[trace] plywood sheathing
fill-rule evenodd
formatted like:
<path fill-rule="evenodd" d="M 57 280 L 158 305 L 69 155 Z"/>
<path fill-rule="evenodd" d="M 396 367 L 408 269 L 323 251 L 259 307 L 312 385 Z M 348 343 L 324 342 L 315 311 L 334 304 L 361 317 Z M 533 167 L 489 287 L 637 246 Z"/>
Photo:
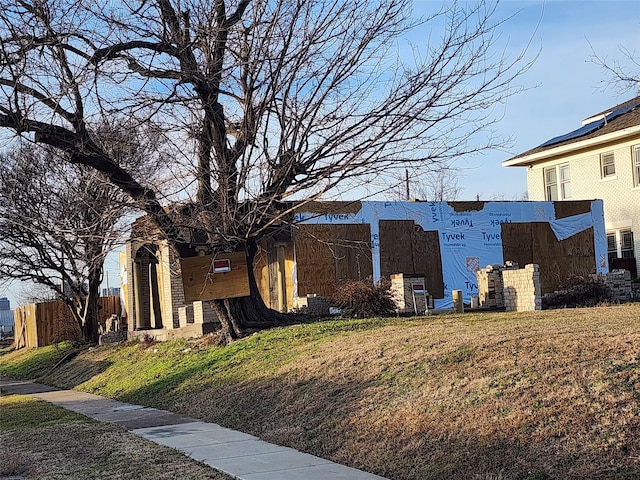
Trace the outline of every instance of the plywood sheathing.
<path fill-rule="evenodd" d="M 393 274 L 401 273 L 410 274 L 424 274 L 426 287 L 430 295 L 437 299 L 444 298 L 444 287 L 439 238 L 438 231 L 425 231 L 412 220 L 379 220 L 380 244 L 380 261 L 381 277 L 388 277 Z"/>
<path fill-rule="evenodd" d="M 180 260 L 184 289 L 185 303 L 201 301 L 249 296 L 249 286 L 246 255 L 243 251 L 234 253 L 223 253 L 215 255 L 209 255 L 186 258 Z M 214 259 L 229 259 L 231 263 L 231 271 L 226 273 L 214 273 L 212 265 Z"/>
<path fill-rule="evenodd" d="M 258 288 L 258 289 L 265 304 L 271 308 L 276 308 L 270 301 L 270 291 L 268 267 L 268 254 L 267 241 L 265 240 L 259 244 L 258 250 L 254 259 L 254 274 Z"/>
<path fill-rule="evenodd" d="M 447 202 L 449 206 L 451 206 L 455 212 L 476 211 L 480 211 L 484 209 L 485 201 L 457 201 L 455 202 Z"/>
<path fill-rule="evenodd" d="M 591 200 L 584 200 L 582 201 L 573 201 L 569 202 L 565 201 L 558 201 L 554 202 L 555 215 L 556 219 L 560 219 L 591 212 Z"/>
<path fill-rule="evenodd" d="M 541 294 L 550 293 L 560 289 L 566 278 L 570 275 L 587 275 L 596 272 L 594 237 L 593 227 L 591 227 L 564 240 L 558 241 L 548 222 L 524 223 L 508 223 L 502 224 L 503 259 L 514 261 L 521 265 L 532 264 L 538 264 L 540 269 Z"/>
<path fill-rule="evenodd" d="M 311 201 L 313 202 L 303 203 L 296 210 L 301 212 L 310 213 L 316 213 L 320 215 L 331 214 L 356 214 L 361 210 L 362 205 L 360 201 L 329 201 L 325 202 L 321 201 Z"/>
<path fill-rule="evenodd" d="M 331 296 L 339 283 L 345 279 L 360 280 L 365 280 L 373 275 L 373 271 L 371 251 L 371 233 L 369 224 L 322 225 L 305 224 L 297 226 L 294 230 L 298 296 L 303 297 L 309 294 L 315 294 L 323 296 Z"/>

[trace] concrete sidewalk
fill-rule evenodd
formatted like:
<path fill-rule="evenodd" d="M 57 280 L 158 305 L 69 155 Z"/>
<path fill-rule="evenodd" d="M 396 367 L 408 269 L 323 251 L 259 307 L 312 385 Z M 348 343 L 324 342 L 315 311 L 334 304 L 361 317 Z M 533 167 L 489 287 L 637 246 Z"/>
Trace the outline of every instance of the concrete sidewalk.
<path fill-rule="evenodd" d="M 14 380 L 0 376 L 0 388 L 2 392 L 30 395 L 97 420 L 117 424 L 134 433 L 159 444 L 174 448 L 203 463 L 242 480 L 318 480 L 325 479 L 348 480 L 365 480 L 384 479 L 379 476 L 331 462 L 324 459 L 288 448 L 265 442 L 254 436 L 170 412 L 117 401 L 91 394 L 70 390 L 60 390 L 53 387 L 31 382 Z"/>

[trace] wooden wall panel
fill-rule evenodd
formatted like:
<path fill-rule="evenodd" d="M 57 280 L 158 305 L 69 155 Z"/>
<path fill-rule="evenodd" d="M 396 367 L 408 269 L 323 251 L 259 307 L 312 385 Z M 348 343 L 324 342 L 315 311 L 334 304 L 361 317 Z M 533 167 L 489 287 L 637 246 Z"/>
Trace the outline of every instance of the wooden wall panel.
<path fill-rule="evenodd" d="M 295 263 L 294 249 L 294 245 L 292 241 L 286 245 L 284 250 L 285 258 L 285 267 L 286 285 L 287 305 L 288 310 L 293 307 L 294 278 L 293 276 Z"/>
<path fill-rule="evenodd" d="M 384 278 L 396 273 L 414 274 L 424 274 L 427 289 L 434 298 L 444 298 L 444 286 L 439 238 L 438 231 L 425 231 L 412 220 L 381 220 L 379 224 L 380 240 L 380 252 L 381 274 Z"/>
<path fill-rule="evenodd" d="M 520 267 L 524 267 L 524 265 L 533 263 L 533 223 L 503 223 L 501 226 L 501 233 L 503 253 L 503 262 L 512 261 L 517 263 Z M 481 266 L 483 269 L 486 265 Z"/>
<path fill-rule="evenodd" d="M 361 201 L 312 201 L 297 207 L 296 211 L 307 213 L 316 213 L 319 215 L 331 214 L 329 215 L 346 214 L 353 214 L 358 213 L 362 207 Z"/>
<path fill-rule="evenodd" d="M 371 240 L 370 226 L 367 224 L 359 224 L 355 225 L 336 225 L 334 228 L 334 251 L 336 267 L 336 279 L 338 283 L 343 280 L 351 279 L 356 280 L 365 280 L 373 275 L 371 247 Z"/>
<path fill-rule="evenodd" d="M 295 247 L 298 289 L 298 296 L 302 297 L 308 294 L 314 294 L 329 296 L 334 292 L 336 280 L 335 260 L 332 248 L 333 242 L 333 225 L 300 225 L 295 231 Z"/>
<path fill-rule="evenodd" d="M 246 256 L 245 252 L 237 252 L 184 258 L 180 259 L 185 298 L 185 303 L 210 300 L 240 297 L 249 295 L 249 286 Z M 226 273 L 212 273 L 212 263 L 214 259 L 231 259 L 231 271 Z"/>
<path fill-rule="evenodd" d="M 440 247 L 438 231 L 424 231 L 420 226 L 415 225 L 413 232 L 412 241 L 414 264 L 414 269 L 425 274 L 425 284 L 428 291 L 434 298 L 444 298 L 444 285 Z"/>
<path fill-rule="evenodd" d="M 388 278 L 391 274 L 402 273 L 409 274 L 425 272 L 415 272 L 412 254 L 412 233 L 415 224 L 413 220 L 379 220 L 380 247 L 380 260 L 381 276 Z"/>
<path fill-rule="evenodd" d="M 540 278 L 542 294 L 549 293 L 561 288 L 568 276 L 574 274 L 584 275 L 596 272 L 594 237 L 593 227 L 588 229 L 561 241 L 557 239 L 548 222 L 533 222 L 531 223 L 506 223 L 502 225 L 503 256 L 505 261 L 510 260 L 517 262 L 521 268 L 530 263 L 537 263 L 540 267 Z"/>
<path fill-rule="evenodd" d="M 579 201 L 558 201 L 554 202 L 554 206 L 556 219 L 560 219 L 576 215 L 587 213 L 591 212 L 591 200 L 583 200 Z"/>
<path fill-rule="evenodd" d="M 451 201 L 446 203 L 453 208 L 455 212 L 478 211 L 483 210 L 486 202 L 482 201 Z"/>
<path fill-rule="evenodd" d="M 336 285 L 342 280 L 348 279 L 361 280 L 371 277 L 373 272 L 371 254 L 370 229 L 369 225 L 360 224 L 346 225 L 299 225 L 295 232 L 295 255 L 297 272 L 298 296 L 304 296 L 310 294 L 329 296 L 333 294 Z"/>
<path fill-rule="evenodd" d="M 269 295 L 269 303 L 270 307 L 276 310 L 280 310 L 278 291 L 279 287 L 278 282 L 278 264 L 277 251 L 271 242 L 268 242 L 267 257 L 267 262 L 268 266 L 267 271 L 268 275 Z"/>
<path fill-rule="evenodd" d="M 540 264 L 540 277 L 542 294 L 549 293 L 561 288 L 569 275 L 587 275 L 596 271 L 593 227 L 585 230 L 559 242 L 548 223 L 534 223 L 533 238 L 534 262 Z"/>
<path fill-rule="evenodd" d="M 254 260 L 253 270 L 257 285 L 261 296 L 266 305 L 270 307 L 268 264 L 268 257 L 267 241 L 262 241 Z"/>

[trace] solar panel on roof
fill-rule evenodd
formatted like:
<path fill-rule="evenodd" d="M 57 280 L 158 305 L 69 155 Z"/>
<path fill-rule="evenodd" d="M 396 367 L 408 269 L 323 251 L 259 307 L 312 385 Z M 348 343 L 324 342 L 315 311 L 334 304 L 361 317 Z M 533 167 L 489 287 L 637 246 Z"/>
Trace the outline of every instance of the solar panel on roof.
<path fill-rule="evenodd" d="M 578 129 L 563 135 L 555 137 L 538 146 L 540 147 L 544 147 L 559 143 L 586 135 L 602 127 L 612 120 L 631 111 L 640 105 L 640 101 L 638 101 L 626 106 L 618 108 L 603 118 L 590 123 Z"/>
<path fill-rule="evenodd" d="M 543 147 L 551 145 L 575 138 L 577 138 L 588 134 L 602 127 L 605 123 L 605 119 L 601 119 L 590 123 L 578 129 L 563 135 L 555 137 L 540 145 L 539 147 Z"/>
<path fill-rule="evenodd" d="M 640 106 L 640 101 L 639 101 L 623 107 L 621 107 L 615 110 L 608 115 L 606 117 L 607 122 L 614 119 L 615 118 L 631 111 L 637 107 Z"/>

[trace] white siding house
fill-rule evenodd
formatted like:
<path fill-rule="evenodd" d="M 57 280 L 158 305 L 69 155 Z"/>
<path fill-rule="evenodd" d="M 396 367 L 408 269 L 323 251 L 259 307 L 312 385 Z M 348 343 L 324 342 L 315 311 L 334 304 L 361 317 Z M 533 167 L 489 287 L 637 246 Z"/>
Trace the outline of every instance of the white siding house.
<path fill-rule="evenodd" d="M 503 162 L 504 167 L 518 166 L 527 168 L 528 199 L 533 200 L 573 200 L 602 199 L 604 203 L 604 212 L 610 268 L 628 268 L 637 276 L 640 269 L 640 96 L 583 120 L 581 129 L 556 137 L 535 148 Z"/>

